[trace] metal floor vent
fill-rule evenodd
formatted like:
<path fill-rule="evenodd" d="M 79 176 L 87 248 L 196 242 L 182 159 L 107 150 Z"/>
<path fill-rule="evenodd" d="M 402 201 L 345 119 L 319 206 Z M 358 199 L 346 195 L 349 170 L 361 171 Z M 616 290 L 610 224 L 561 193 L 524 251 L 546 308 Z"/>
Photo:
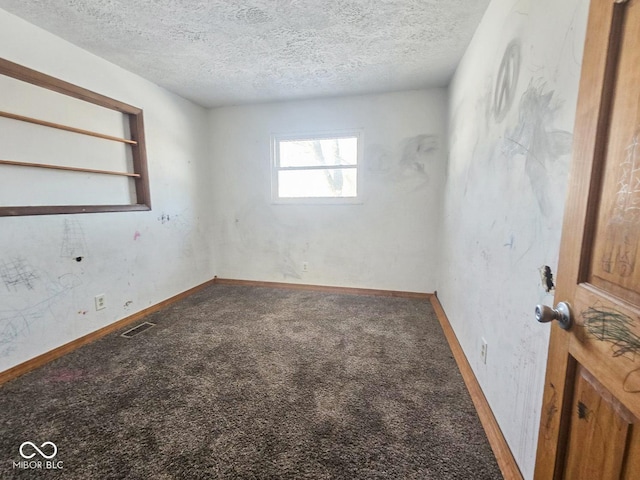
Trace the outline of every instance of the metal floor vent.
<path fill-rule="evenodd" d="M 129 338 L 133 337 L 152 327 L 156 326 L 155 324 L 148 322 L 143 322 L 143 323 L 137 326 L 132 328 L 125 332 L 121 334 L 122 337 Z"/>

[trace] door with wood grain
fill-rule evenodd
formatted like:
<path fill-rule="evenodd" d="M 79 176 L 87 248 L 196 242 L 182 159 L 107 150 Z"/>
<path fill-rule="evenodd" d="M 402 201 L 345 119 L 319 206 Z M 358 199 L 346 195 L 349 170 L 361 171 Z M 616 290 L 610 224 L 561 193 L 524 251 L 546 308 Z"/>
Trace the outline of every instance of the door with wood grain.
<path fill-rule="evenodd" d="M 572 324 L 566 331 L 553 321 L 540 426 L 535 475 L 535 479 L 640 479 L 640 0 L 591 0 L 575 129 L 573 156 L 563 230 L 555 301 L 570 304 Z"/>

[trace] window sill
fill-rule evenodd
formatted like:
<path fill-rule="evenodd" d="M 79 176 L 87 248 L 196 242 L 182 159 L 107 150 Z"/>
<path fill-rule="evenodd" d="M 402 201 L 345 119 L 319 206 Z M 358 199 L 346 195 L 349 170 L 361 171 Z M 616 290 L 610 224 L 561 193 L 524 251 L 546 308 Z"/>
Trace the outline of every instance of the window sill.
<path fill-rule="evenodd" d="M 362 205 L 364 203 L 362 199 L 358 197 L 348 198 L 335 198 L 313 197 L 303 197 L 297 198 L 286 198 L 272 199 L 271 204 L 274 205 L 307 206 L 323 206 L 327 205 L 336 206 Z"/>

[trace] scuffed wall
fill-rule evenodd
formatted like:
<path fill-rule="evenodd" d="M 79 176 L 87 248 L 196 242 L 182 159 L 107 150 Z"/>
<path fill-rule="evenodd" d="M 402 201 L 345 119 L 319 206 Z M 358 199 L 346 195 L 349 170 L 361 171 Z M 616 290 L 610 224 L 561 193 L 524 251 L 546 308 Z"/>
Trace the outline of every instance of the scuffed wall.
<path fill-rule="evenodd" d="M 442 257 L 438 290 L 442 303 L 525 478 L 532 478 L 548 342 L 549 326 L 536 324 L 533 313 L 536 303 L 553 303 L 553 292 L 546 265 L 555 274 L 557 261 L 588 5 L 588 0 L 493 0 L 450 86 L 449 129 L 450 158 L 445 188 L 442 239 Z M 488 342 L 486 365 L 480 358 L 482 337 Z"/>
<path fill-rule="evenodd" d="M 153 211 L 144 212 L 16 217 L 0 217 L 0 372 L 208 280 L 213 277 L 212 250 L 209 240 L 209 164 L 207 154 L 207 114 L 205 110 L 11 15 L 0 9 L 0 57 L 46 73 L 144 109 Z M 96 312 L 93 297 L 105 293 L 107 308 Z M 0 92 L 0 98 L 21 93 L 5 89 Z M 25 138 L 25 145 L 38 139 Z"/>
<path fill-rule="evenodd" d="M 0 10 L 0 56 L 143 108 L 145 116 L 153 212 L 0 218 L 0 372 L 211 278 L 214 273 L 221 277 L 428 292 L 436 290 L 525 477 L 532 479 L 549 329 L 532 318 L 535 303 L 552 303 L 551 279 L 545 266 L 555 274 L 588 0 L 493 0 L 447 92 L 443 89 L 214 109 L 208 112 Z M 362 203 L 354 205 L 273 205 L 270 194 L 270 134 L 320 131 L 363 130 Z M 107 309 L 96 312 L 93 303 L 96 294 L 106 294 Z M 482 337 L 489 343 L 486 365 L 479 358 Z"/>
<path fill-rule="evenodd" d="M 213 242 L 219 250 L 217 276 L 231 278 L 428 292 L 434 290 L 436 277 L 438 227 L 441 208 L 442 184 L 446 155 L 446 90 L 431 90 L 214 109 L 211 113 L 211 151 L 216 164 L 213 175 L 215 228 Z M 363 193 L 363 203 L 354 205 L 280 205 L 271 203 L 270 156 L 270 134 L 322 132 L 361 129 L 363 133 L 364 154 L 360 187 Z M 303 262 L 308 263 L 308 271 L 303 271 Z"/>

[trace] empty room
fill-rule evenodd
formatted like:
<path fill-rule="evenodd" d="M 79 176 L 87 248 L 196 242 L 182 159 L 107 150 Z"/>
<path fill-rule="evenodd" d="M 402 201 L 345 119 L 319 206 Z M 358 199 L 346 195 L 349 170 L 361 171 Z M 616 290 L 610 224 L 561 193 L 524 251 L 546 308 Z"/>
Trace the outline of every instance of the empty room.
<path fill-rule="evenodd" d="M 640 269 L 635 269 L 640 233 L 640 0 L 225 0 L 55 1 L 0 0 L 0 478 L 139 479 L 640 479 Z"/>

